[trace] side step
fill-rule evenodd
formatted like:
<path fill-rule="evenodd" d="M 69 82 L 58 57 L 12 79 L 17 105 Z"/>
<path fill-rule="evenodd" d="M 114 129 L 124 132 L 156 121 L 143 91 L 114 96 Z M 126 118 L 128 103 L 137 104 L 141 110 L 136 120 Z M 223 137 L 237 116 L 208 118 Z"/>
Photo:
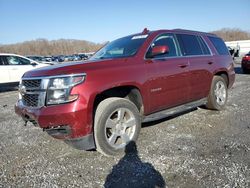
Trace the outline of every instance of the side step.
<path fill-rule="evenodd" d="M 159 120 L 173 115 L 179 113 L 195 108 L 206 104 L 208 99 L 204 98 L 197 101 L 195 101 L 178 106 L 154 113 L 144 117 L 142 122 L 144 123 L 147 122 Z"/>

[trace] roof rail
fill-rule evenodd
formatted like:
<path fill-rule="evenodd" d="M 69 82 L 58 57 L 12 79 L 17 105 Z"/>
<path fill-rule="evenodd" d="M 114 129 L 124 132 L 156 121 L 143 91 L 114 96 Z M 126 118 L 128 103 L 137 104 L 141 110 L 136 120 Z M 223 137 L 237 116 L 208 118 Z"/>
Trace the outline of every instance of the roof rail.
<path fill-rule="evenodd" d="M 178 29 L 173 29 L 173 31 L 178 31 L 189 32 L 193 32 L 203 34 L 215 35 L 216 34 L 205 32 L 198 31 L 190 30 L 182 29 L 176 28 Z"/>

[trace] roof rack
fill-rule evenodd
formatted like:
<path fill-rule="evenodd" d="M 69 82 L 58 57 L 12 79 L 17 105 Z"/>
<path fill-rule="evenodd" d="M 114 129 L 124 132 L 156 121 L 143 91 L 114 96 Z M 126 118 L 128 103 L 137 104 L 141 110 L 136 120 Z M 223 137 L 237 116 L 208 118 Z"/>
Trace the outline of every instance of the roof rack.
<path fill-rule="evenodd" d="M 216 35 L 212 33 L 198 31 L 192 30 L 181 29 L 177 28 L 178 29 L 173 29 L 173 31 L 177 31 L 188 32 L 193 32 L 203 34 Z"/>

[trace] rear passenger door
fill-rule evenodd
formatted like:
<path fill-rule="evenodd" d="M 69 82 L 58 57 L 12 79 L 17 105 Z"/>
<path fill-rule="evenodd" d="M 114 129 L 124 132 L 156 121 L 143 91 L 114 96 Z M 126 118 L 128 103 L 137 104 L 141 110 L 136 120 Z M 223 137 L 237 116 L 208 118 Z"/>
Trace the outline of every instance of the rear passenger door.
<path fill-rule="evenodd" d="M 201 99 L 207 97 L 207 96 L 209 92 L 212 79 L 213 75 L 212 74 L 209 70 L 211 70 L 211 65 L 212 67 L 214 63 L 213 61 L 213 57 L 206 43 L 202 37 L 200 36 L 193 35 L 187 34 L 177 34 L 177 39 L 178 39 L 183 56 L 187 58 L 189 62 L 189 66 L 188 68 L 189 74 L 188 78 L 189 84 L 189 102 Z"/>
<path fill-rule="evenodd" d="M 0 79 L 0 83 L 6 83 L 10 82 L 9 68 L 7 64 L 6 66 L 3 56 L 0 56 L 0 70 L 1 74 Z"/>

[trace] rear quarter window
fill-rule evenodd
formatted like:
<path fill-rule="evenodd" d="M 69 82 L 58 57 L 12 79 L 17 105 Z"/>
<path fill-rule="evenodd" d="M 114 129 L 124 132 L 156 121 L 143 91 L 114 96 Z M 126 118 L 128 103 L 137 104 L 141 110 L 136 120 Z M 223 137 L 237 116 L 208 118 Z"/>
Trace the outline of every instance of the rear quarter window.
<path fill-rule="evenodd" d="M 216 49 L 219 55 L 230 55 L 228 49 L 225 44 L 223 40 L 219 38 L 215 37 L 208 37 L 209 39 L 212 43 Z"/>

